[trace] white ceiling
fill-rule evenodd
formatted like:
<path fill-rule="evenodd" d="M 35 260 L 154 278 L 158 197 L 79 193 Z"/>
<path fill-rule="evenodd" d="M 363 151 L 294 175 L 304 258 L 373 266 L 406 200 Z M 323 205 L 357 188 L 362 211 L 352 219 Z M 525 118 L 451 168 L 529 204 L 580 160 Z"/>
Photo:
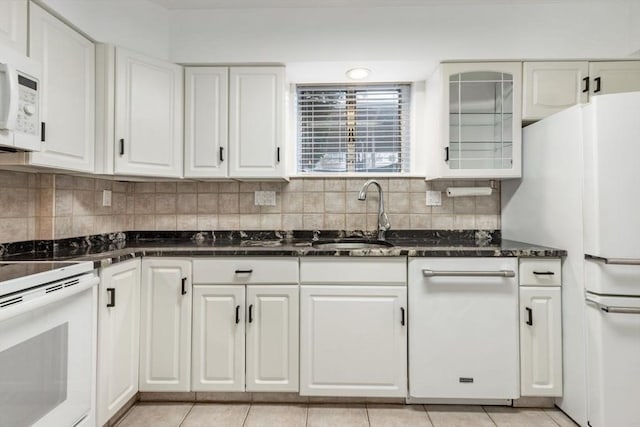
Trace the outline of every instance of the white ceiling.
<path fill-rule="evenodd" d="M 322 8 L 345 7 L 351 8 L 374 7 L 409 7 L 443 5 L 464 4 L 513 4 L 536 3 L 583 3 L 587 1 L 603 1 L 601 0 L 148 0 L 169 9 L 241 9 L 300 8 Z M 633 0 L 607 0 L 611 1 L 635 1 Z"/>

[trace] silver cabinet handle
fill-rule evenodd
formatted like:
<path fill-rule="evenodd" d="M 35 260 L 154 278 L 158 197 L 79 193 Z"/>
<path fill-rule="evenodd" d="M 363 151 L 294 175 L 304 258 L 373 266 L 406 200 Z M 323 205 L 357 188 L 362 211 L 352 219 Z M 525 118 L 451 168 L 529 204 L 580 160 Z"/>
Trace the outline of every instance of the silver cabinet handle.
<path fill-rule="evenodd" d="M 510 278 L 515 277 L 515 272 L 512 270 L 484 271 L 440 271 L 424 269 L 422 273 L 424 277 L 433 277 L 437 276 L 452 277 L 505 277 Z"/>
<path fill-rule="evenodd" d="M 607 313 L 618 314 L 640 314 L 640 308 L 636 307 L 627 307 L 611 306 L 605 305 L 591 299 L 587 298 L 586 299 L 587 302 L 593 305 L 602 311 Z"/>
<path fill-rule="evenodd" d="M 585 259 L 600 262 L 611 265 L 640 265 L 640 259 L 626 258 L 611 258 L 601 257 L 585 254 Z"/>

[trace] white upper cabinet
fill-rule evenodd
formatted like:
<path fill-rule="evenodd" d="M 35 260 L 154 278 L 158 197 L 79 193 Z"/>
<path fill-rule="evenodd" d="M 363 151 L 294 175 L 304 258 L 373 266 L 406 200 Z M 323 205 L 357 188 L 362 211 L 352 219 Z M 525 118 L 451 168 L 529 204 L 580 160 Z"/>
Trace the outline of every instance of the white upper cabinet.
<path fill-rule="evenodd" d="M 183 70 L 181 66 L 156 59 L 117 47 L 115 54 L 115 155 L 115 174 L 182 178 L 183 152 Z"/>
<path fill-rule="evenodd" d="M 552 114 L 574 105 L 588 102 L 589 92 L 589 63 L 585 61 L 570 61 L 568 62 L 524 62 L 523 67 L 523 120 L 538 120 Z"/>
<path fill-rule="evenodd" d="M 92 42 L 40 7 L 32 3 L 30 7 L 30 56 L 41 63 L 43 67 L 41 98 L 41 119 L 43 123 L 43 150 L 38 153 L 32 153 L 29 158 L 30 164 L 73 171 L 94 172 L 94 139 L 95 85 L 95 47 Z"/>
<path fill-rule="evenodd" d="M 591 80 L 590 93 L 593 96 L 615 93 L 636 91 L 640 91 L 640 61 L 614 61 L 610 62 L 589 62 L 589 76 Z"/>
<path fill-rule="evenodd" d="M 230 72 L 229 127 L 229 177 L 248 178 L 283 178 L 285 173 L 284 164 L 285 149 L 284 144 L 284 94 L 284 67 L 233 67 Z"/>
<path fill-rule="evenodd" d="M 27 0 L 2 0 L 0 3 L 0 44 L 14 49 L 25 55 L 27 54 L 27 29 L 28 25 L 27 18 Z"/>
<path fill-rule="evenodd" d="M 190 67 L 185 69 L 185 156 L 184 175 L 188 178 L 201 178 L 228 177 L 228 77 L 229 69 L 225 67 Z"/>
<path fill-rule="evenodd" d="M 451 178 L 516 178 L 521 176 L 521 94 L 522 90 L 521 63 L 509 62 L 489 62 L 485 63 L 443 63 L 427 83 L 426 115 L 428 136 L 427 145 L 427 179 Z"/>

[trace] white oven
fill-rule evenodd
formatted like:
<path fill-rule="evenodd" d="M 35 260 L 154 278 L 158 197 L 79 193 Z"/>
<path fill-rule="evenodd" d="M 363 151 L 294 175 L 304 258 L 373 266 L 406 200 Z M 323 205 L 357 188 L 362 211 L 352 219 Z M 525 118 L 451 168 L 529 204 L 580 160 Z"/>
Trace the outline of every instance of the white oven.
<path fill-rule="evenodd" d="M 41 65 L 30 58 L 25 57 L 10 49 L 0 46 L 0 149 L 15 151 L 19 150 L 34 151 L 40 151 L 42 146 L 41 137 L 40 104 L 41 78 Z"/>
<path fill-rule="evenodd" d="M 20 279 L 21 287 L 30 286 L 16 292 L 7 282 L 0 283 L 0 348 L 0 426 L 22 427 L 31 426 L 53 427 L 94 426 L 95 351 L 96 333 L 97 285 L 99 280 L 93 272 L 73 275 L 51 280 L 50 271 L 27 277 L 37 277 L 39 281 Z M 76 264 L 62 269 L 68 274 L 75 274 Z"/>

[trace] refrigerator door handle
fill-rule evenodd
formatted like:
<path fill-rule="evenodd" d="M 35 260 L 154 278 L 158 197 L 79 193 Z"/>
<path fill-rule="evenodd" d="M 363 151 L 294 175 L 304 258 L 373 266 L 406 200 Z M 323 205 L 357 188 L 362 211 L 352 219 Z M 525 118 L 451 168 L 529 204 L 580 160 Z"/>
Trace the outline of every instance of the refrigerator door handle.
<path fill-rule="evenodd" d="M 629 307 L 609 306 L 598 302 L 589 298 L 585 298 L 587 302 L 593 305 L 602 311 L 607 313 L 618 314 L 640 314 L 640 307 Z"/>
<path fill-rule="evenodd" d="M 586 254 L 585 255 L 585 259 L 599 262 L 603 262 L 610 265 L 640 265 L 640 259 L 626 258 L 610 258 L 602 257 Z"/>

